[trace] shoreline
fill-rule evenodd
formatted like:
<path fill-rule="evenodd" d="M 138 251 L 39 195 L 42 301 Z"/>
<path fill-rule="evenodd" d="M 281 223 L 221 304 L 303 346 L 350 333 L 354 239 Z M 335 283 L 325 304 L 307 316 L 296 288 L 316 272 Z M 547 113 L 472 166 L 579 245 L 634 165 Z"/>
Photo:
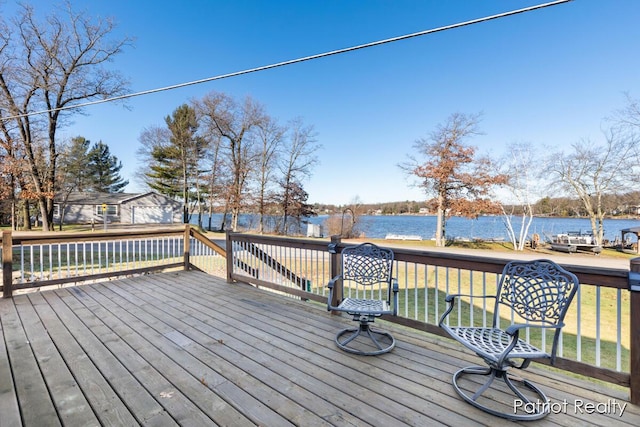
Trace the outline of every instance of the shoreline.
<path fill-rule="evenodd" d="M 546 248 L 542 248 L 534 250 L 530 249 L 525 249 L 524 251 L 504 250 L 496 250 L 489 248 L 464 248 L 452 246 L 440 247 L 419 245 L 413 244 L 409 241 L 405 241 L 401 242 L 382 239 L 375 239 L 359 238 L 357 239 L 344 239 L 343 242 L 348 243 L 357 244 L 365 242 L 371 242 L 381 246 L 392 248 L 415 250 L 427 252 L 446 253 L 453 253 L 472 256 L 481 256 L 503 260 L 521 260 L 550 259 L 560 264 L 595 267 L 613 268 L 625 270 L 629 271 L 630 260 L 634 258 L 633 256 L 625 257 L 616 257 L 608 255 L 604 252 L 598 255 L 590 253 L 567 253 L 554 251 Z"/>

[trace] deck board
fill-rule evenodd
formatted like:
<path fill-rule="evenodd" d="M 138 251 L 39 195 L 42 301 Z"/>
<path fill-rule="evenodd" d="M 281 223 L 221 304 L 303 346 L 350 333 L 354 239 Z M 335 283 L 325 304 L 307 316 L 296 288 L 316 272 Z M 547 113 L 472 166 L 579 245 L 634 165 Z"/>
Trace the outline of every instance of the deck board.
<path fill-rule="evenodd" d="M 244 284 L 231 284 L 199 272 L 172 272 L 19 295 L 0 301 L 0 425 L 178 425 L 343 426 L 508 425 L 514 424 L 479 411 L 460 400 L 450 384 L 453 371 L 480 361 L 451 340 L 386 323 L 375 325 L 392 330 L 398 342 L 395 351 L 376 357 L 355 356 L 339 350 L 333 342 L 336 331 L 354 323 L 346 317 L 332 316 L 321 305 L 271 294 Z M 537 382 L 553 401 L 626 402 L 626 393 L 535 366 L 521 374 Z M 535 425 L 640 425 L 640 408 L 628 405 L 624 414 L 553 413 Z"/>

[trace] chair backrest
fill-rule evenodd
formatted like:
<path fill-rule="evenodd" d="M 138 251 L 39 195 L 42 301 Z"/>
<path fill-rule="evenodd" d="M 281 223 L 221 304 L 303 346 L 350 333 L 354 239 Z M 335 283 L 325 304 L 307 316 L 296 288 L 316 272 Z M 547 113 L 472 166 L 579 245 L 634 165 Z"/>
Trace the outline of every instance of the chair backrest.
<path fill-rule="evenodd" d="M 579 286 L 577 277 L 554 262 L 549 260 L 535 260 L 533 261 L 512 261 L 505 265 L 497 292 L 496 304 L 493 321 L 494 327 L 498 327 L 499 311 L 499 306 L 507 306 L 514 318 L 514 323 L 521 323 L 551 325 L 561 325 L 572 300 Z M 556 329 L 551 354 L 555 355 L 560 329 Z"/>
<path fill-rule="evenodd" d="M 392 250 L 379 247 L 370 243 L 365 243 L 355 246 L 351 246 L 344 248 L 341 254 L 342 258 L 342 276 L 343 280 L 350 280 L 362 285 L 372 285 L 380 283 L 390 283 L 392 278 L 392 274 L 394 255 Z"/>

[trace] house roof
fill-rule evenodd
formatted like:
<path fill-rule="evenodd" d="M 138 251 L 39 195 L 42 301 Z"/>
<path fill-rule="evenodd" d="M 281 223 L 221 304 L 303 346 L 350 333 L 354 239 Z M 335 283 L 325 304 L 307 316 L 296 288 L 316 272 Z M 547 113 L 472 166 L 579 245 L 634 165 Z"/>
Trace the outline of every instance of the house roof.
<path fill-rule="evenodd" d="M 179 202 L 158 193 L 153 192 L 141 193 L 115 193 L 93 192 L 73 192 L 69 194 L 66 204 L 71 204 L 75 205 L 80 204 L 92 205 L 105 203 L 108 204 L 120 204 L 128 202 L 135 199 L 144 197 L 148 195 L 154 194 L 165 199 L 170 203 L 179 204 Z M 54 202 L 58 203 L 62 203 L 62 197 L 59 193 L 54 199 Z"/>
<path fill-rule="evenodd" d="M 92 192 L 73 192 L 68 195 L 67 204 L 99 204 L 104 203 L 113 204 L 117 204 L 131 197 L 132 193 L 114 193 Z M 59 203 L 62 202 L 62 195 L 58 194 L 54 197 L 54 201 Z"/>

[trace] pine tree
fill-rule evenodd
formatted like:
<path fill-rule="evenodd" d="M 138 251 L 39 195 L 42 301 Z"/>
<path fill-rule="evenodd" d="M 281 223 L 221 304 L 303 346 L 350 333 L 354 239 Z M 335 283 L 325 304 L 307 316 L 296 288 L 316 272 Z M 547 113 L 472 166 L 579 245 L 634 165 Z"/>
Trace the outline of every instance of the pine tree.
<path fill-rule="evenodd" d="M 77 136 L 71 140 L 70 144 L 62 151 L 59 160 L 59 165 L 60 171 L 58 175 L 60 180 L 59 186 L 61 190 L 65 192 L 78 191 L 86 191 L 91 187 L 92 179 L 90 170 L 87 166 L 89 162 L 88 153 L 90 145 L 90 141 L 82 136 Z"/>
<path fill-rule="evenodd" d="M 205 155 L 206 141 L 198 135 L 198 122 L 195 109 L 184 103 L 174 111 L 171 116 L 165 117 L 165 122 L 169 131 L 169 141 L 161 141 L 151 149 L 152 163 L 149 167 L 149 171 L 145 173 L 148 179 L 148 185 L 161 193 L 173 198 L 180 196 L 183 200 L 183 219 L 185 223 L 189 222 L 189 204 L 191 200 L 198 199 L 199 183 L 202 172 L 198 166 Z"/>
<path fill-rule="evenodd" d="M 108 146 L 101 141 L 93 145 L 88 154 L 88 167 L 91 179 L 91 190 L 97 192 L 118 193 L 123 191 L 129 181 L 123 179 L 119 173 L 122 168 L 122 164 L 115 155 L 111 155 Z"/>

